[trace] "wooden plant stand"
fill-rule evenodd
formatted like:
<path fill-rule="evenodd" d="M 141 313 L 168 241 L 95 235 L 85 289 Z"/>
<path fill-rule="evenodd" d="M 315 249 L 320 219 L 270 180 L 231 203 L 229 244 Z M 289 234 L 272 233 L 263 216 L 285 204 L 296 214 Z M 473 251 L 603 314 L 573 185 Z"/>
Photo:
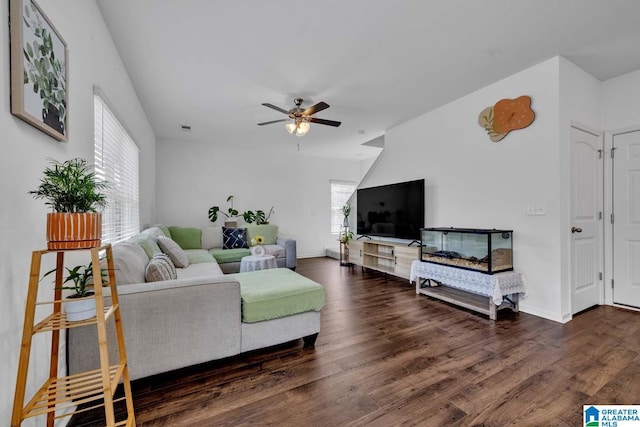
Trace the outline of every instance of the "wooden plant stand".
<path fill-rule="evenodd" d="M 114 266 L 111 245 L 87 249 L 77 249 L 72 251 L 90 250 L 94 282 L 94 296 L 96 307 L 97 316 L 83 321 L 69 322 L 62 310 L 62 304 L 67 300 L 62 297 L 62 289 L 64 262 L 64 254 L 73 250 L 42 250 L 33 252 L 32 257 L 22 339 L 11 424 L 12 427 L 19 427 L 26 418 L 47 414 L 47 427 L 53 427 L 55 419 L 68 416 L 81 412 L 75 406 L 91 403 L 92 408 L 104 406 L 106 426 L 136 426 L 134 411 L 125 347 L 121 316 L 115 279 Z M 87 325 L 97 325 L 98 343 L 100 355 L 100 369 L 58 378 L 58 369 L 60 330 Z M 25 394 L 30 355 L 33 336 L 41 332 L 51 332 L 51 348 L 49 377 L 31 399 L 25 405 Z M 37 298 L 42 256 L 50 253 L 56 254 L 56 265 L 54 301 L 37 302 Z M 114 317 L 119 357 L 119 362 L 110 366 L 108 352 L 106 322 L 110 317 Z M 104 304 L 99 254 L 101 250 L 106 250 L 109 283 L 112 305 L 105 308 Z M 127 419 L 116 423 L 114 411 L 114 394 L 119 381 L 123 381 L 125 397 L 117 400 L 126 400 Z M 36 305 L 52 305 L 52 313 L 34 326 Z M 70 411 L 59 415 L 56 411 Z"/>

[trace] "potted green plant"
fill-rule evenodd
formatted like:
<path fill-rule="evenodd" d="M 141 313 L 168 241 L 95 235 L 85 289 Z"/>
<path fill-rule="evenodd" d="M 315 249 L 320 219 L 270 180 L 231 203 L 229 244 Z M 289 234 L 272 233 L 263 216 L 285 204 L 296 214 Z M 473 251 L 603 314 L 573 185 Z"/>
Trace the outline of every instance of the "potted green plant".
<path fill-rule="evenodd" d="M 267 215 L 263 210 L 256 210 L 255 212 L 251 211 L 247 211 L 242 214 L 244 220 L 249 224 L 254 222 L 258 225 L 267 224 L 270 217 L 274 212 L 274 208 L 272 206 Z"/>
<path fill-rule="evenodd" d="M 343 244 L 348 247 L 350 240 L 352 240 L 354 236 L 353 232 L 351 231 L 342 231 L 340 234 L 339 241 Z"/>
<path fill-rule="evenodd" d="M 230 227 L 235 227 L 238 223 L 233 219 L 240 216 L 239 211 L 235 209 L 233 203 L 235 196 L 231 195 L 225 200 L 229 203 L 229 207 L 226 212 L 221 210 L 219 206 L 214 206 L 209 209 L 208 214 L 209 220 L 212 222 L 216 222 L 218 218 L 218 213 L 223 215 L 228 219 L 225 222 L 225 226 Z"/>
<path fill-rule="evenodd" d="M 349 216 L 352 208 L 350 204 L 345 204 L 344 206 L 343 204 L 342 210 L 344 218 L 343 221 L 343 227 L 347 228 L 348 226 L 349 228 Z"/>
<path fill-rule="evenodd" d="M 106 197 L 101 191 L 108 188 L 108 183 L 97 180 L 92 167 L 83 158 L 76 158 L 61 163 L 53 159 L 49 160 L 51 165 L 45 168 L 38 189 L 28 192 L 36 199 L 44 199 L 46 205 L 52 208 L 53 212 L 47 214 L 47 233 L 48 249 L 68 249 L 89 248 L 99 246 L 101 241 L 102 228 L 101 215 L 96 210 L 107 205 Z"/>
<path fill-rule="evenodd" d="M 72 268 L 65 267 L 68 273 L 61 286 L 58 289 L 75 291 L 67 297 L 68 301 L 65 302 L 65 311 L 67 316 L 67 320 L 72 322 L 84 320 L 94 317 L 96 313 L 95 299 L 87 297 L 94 296 L 93 287 L 93 267 L 91 261 L 87 266 L 79 265 Z M 101 268 L 101 280 L 104 285 L 106 276 L 106 270 Z M 43 278 L 55 272 L 56 268 L 43 275 Z M 66 283 L 71 283 L 71 285 L 65 286 Z"/>
<path fill-rule="evenodd" d="M 350 266 L 349 257 L 349 242 L 354 238 L 354 233 L 346 228 L 339 234 L 339 242 L 341 243 L 340 254 L 340 266 Z"/>

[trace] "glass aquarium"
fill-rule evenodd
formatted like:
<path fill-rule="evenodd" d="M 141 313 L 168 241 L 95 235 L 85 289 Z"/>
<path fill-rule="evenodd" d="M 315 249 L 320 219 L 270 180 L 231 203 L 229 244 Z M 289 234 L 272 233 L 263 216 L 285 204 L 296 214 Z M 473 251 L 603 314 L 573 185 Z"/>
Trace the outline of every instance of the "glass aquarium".
<path fill-rule="evenodd" d="M 421 233 L 421 261 L 435 263 L 490 274 L 513 270 L 513 230 L 485 229 L 445 228 L 422 228 Z"/>

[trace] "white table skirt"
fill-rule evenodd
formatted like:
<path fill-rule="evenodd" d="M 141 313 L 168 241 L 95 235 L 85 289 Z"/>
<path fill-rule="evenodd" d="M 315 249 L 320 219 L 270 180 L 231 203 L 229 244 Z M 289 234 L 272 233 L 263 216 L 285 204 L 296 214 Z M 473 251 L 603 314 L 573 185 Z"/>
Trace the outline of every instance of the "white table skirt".
<path fill-rule="evenodd" d="M 246 256 L 241 259 L 240 272 L 248 272 L 262 270 L 266 269 L 277 268 L 277 263 L 275 257 L 272 255 L 264 255 L 262 256 Z"/>
<path fill-rule="evenodd" d="M 495 305 L 500 305 L 503 300 L 502 296 L 517 293 L 524 297 L 525 290 L 524 285 L 524 278 L 522 273 L 512 271 L 493 274 L 493 275 L 447 266 L 416 260 L 412 262 L 410 277 L 410 282 L 417 280 L 416 286 L 420 287 L 419 278 L 434 280 L 448 286 L 491 297 Z"/>

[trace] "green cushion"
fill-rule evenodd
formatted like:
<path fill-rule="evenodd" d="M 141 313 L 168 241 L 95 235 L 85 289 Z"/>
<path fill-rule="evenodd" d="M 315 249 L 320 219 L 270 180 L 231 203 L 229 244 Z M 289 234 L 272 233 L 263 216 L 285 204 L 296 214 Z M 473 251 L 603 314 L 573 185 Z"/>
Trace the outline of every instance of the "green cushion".
<path fill-rule="evenodd" d="M 254 272 L 240 273 L 234 275 L 240 283 L 242 306 L 242 321 L 249 323 L 284 317 L 310 311 L 319 311 L 325 304 L 325 291 L 323 286 L 288 269 L 280 268 Z"/>
<path fill-rule="evenodd" d="M 158 253 L 162 253 L 161 249 L 156 242 L 154 238 L 146 234 L 139 234 L 132 237 L 131 240 L 133 241 L 143 248 L 145 252 L 149 259 L 153 258 L 154 255 Z"/>
<path fill-rule="evenodd" d="M 264 244 L 276 244 L 278 233 L 278 226 L 269 224 L 253 225 L 246 225 L 247 233 L 247 237 L 250 242 L 257 235 L 262 235 L 265 239 Z"/>
<path fill-rule="evenodd" d="M 200 250 L 196 251 L 190 251 L 186 252 L 189 262 L 189 264 L 195 264 L 209 262 L 214 262 L 215 260 L 213 256 L 208 252 L 204 250 Z"/>
<path fill-rule="evenodd" d="M 201 229 L 193 227 L 188 227 L 170 226 L 169 231 L 172 239 L 183 249 L 202 249 L 201 236 L 202 232 Z"/>
<path fill-rule="evenodd" d="M 228 249 L 214 248 L 209 251 L 213 256 L 219 264 L 226 263 L 236 262 L 240 262 L 243 257 L 251 255 L 250 249 L 244 248 L 232 249 Z"/>
<path fill-rule="evenodd" d="M 165 235 L 167 237 L 171 238 L 171 234 L 169 229 L 170 228 L 165 225 L 161 224 L 156 224 L 155 226 L 161 229 L 161 230 Z"/>

